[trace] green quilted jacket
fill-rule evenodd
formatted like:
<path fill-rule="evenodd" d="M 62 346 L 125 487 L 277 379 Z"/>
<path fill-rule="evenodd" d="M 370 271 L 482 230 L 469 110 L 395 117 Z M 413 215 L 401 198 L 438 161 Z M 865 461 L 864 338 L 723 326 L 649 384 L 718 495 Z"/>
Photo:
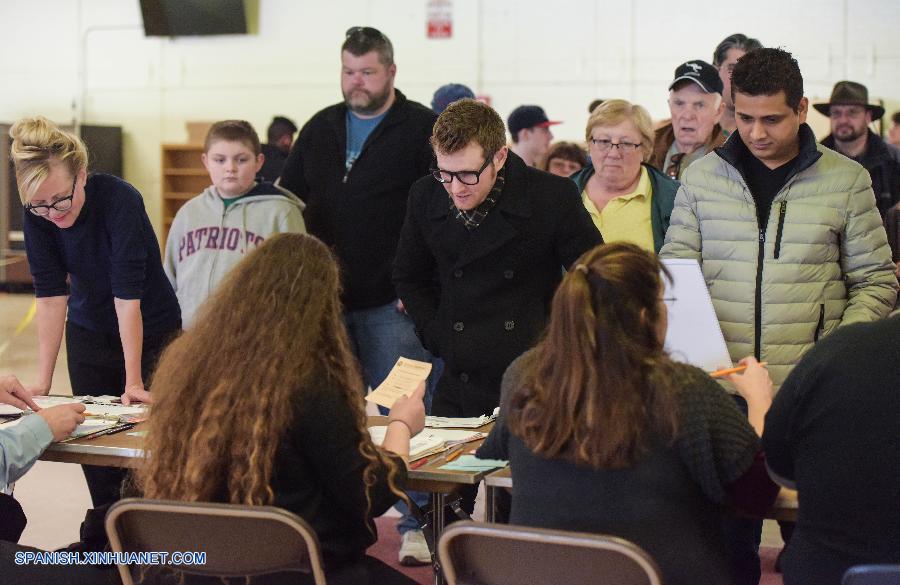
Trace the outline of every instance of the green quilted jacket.
<path fill-rule="evenodd" d="M 844 324 L 876 320 L 888 315 L 895 303 L 898 285 L 891 256 L 867 171 L 859 164 L 817 143 L 811 130 L 805 123 L 800 130 L 801 148 L 796 166 L 773 202 L 766 228 L 759 229 L 755 202 L 740 171 L 744 157 L 752 156 L 735 132 L 724 146 L 693 163 L 683 176 L 660 257 L 697 259 L 701 266 L 731 356 L 734 362 L 750 354 L 767 363 L 777 390 L 793 367 L 818 339 Z"/>

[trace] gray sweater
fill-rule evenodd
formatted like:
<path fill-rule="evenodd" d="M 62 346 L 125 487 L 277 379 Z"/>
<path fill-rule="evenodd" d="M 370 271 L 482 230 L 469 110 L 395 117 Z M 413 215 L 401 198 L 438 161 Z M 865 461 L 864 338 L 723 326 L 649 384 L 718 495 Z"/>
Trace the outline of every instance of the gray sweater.
<path fill-rule="evenodd" d="M 706 374 L 692 366 L 678 365 L 679 393 L 679 427 L 674 441 L 653 440 L 632 466 L 621 469 L 595 469 L 560 458 L 547 458 L 536 454 L 509 431 L 505 423 L 511 396 L 521 389 L 528 362 L 536 356 L 534 349 L 513 362 L 503 378 L 500 417 L 487 440 L 478 451 L 478 457 L 509 459 L 514 485 L 510 523 L 515 524 L 614 535 L 628 539 L 645 549 L 656 560 L 668 585 L 703 583 L 725 585 L 730 577 L 724 541 L 719 527 L 729 498 L 727 488 L 751 467 L 759 445 L 758 437 L 732 399 Z"/>
<path fill-rule="evenodd" d="M 175 290 L 181 309 L 183 327 L 190 327 L 198 310 L 230 270 L 243 258 L 244 254 L 262 244 L 267 237 L 282 232 L 306 233 L 302 212 L 305 205 L 290 192 L 267 182 L 258 184 L 246 194 L 226 208 L 214 186 L 210 186 L 202 193 L 185 204 L 177 213 L 167 239 L 164 266 L 165 272 Z"/>

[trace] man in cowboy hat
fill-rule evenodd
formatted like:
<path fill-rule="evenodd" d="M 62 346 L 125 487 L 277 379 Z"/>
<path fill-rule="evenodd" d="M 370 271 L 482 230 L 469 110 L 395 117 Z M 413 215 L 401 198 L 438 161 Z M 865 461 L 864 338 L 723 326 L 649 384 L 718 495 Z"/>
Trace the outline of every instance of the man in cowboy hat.
<path fill-rule="evenodd" d="M 814 104 L 814 108 L 824 115 L 829 117 L 831 122 L 831 134 L 823 140 L 822 144 L 858 162 L 866 168 L 871 177 L 877 205 L 883 219 L 886 215 L 888 210 L 900 200 L 900 149 L 888 144 L 868 127 L 872 122 L 881 118 L 885 111 L 883 107 L 870 104 L 868 100 L 868 90 L 864 85 L 850 81 L 840 81 L 834 86 L 829 103 Z"/>

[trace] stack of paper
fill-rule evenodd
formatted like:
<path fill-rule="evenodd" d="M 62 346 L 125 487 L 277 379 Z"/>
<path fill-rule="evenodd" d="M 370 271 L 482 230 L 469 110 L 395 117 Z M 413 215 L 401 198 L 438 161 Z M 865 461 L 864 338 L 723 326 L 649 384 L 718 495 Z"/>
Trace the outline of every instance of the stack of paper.
<path fill-rule="evenodd" d="M 70 440 L 79 438 L 118 426 L 120 423 L 116 420 L 108 420 L 100 418 L 87 418 L 85 422 L 77 426 L 75 430 L 63 442 Z M 23 418 L 20 418 L 4 424 L 4 428 L 8 428 L 19 424 Z M 29 412 L 28 416 L 37 416 Z"/>
<path fill-rule="evenodd" d="M 444 439 L 438 436 L 423 432 L 410 439 L 410 461 L 421 458 L 441 451 L 446 448 Z M 386 426 L 375 426 L 368 429 L 374 443 L 380 446 L 384 440 L 387 428 Z"/>
<path fill-rule="evenodd" d="M 413 437 L 410 442 L 410 461 L 418 459 L 446 450 L 462 443 L 484 438 L 486 434 L 463 430 L 442 430 L 426 430 Z M 379 446 L 384 442 L 387 426 L 373 426 L 368 429 L 374 443 Z"/>
<path fill-rule="evenodd" d="M 127 406 L 112 404 L 107 400 L 102 399 L 107 397 L 96 398 L 89 396 L 36 396 L 32 398 L 41 409 L 63 404 L 73 404 L 84 403 L 88 412 L 94 415 L 105 417 L 116 417 L 142 415 L 147 413 L 147 409 L 144 405 Z M 0 404 L 0 416 L 22 414 L 22 410 L 14 406 L 6 404 Z"/>
<path fill-rule="evenodd" d="M 79 424 L 73 432 L 69 435 L 69 439 L 74 439 L 79 438 L 112 428 L 120 424 L 116 421 L 113 421 L 101 419 L 87 418 L 84 423 Z"/>
<path fill-rule="evenodd" d="M 446 417 L 426 416 L 426 428 L 478 428 L 496 419 L 499 414 L 499 408 L 495 408 L 491 415 L 482 415 L 478 417 L 470 417 L 456 418 Z"/>

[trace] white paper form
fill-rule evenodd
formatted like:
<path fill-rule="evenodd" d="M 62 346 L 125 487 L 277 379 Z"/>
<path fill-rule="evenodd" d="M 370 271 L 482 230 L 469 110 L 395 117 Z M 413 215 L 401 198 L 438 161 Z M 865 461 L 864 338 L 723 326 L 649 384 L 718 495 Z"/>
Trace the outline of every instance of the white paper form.
<path fill-rule="evenodd" d="M 664 295 L 668 311 L 668 328 L 665 343 L 665 348 L 674 360 L 694 365 L 708 372 L 712 372 L 722 367 L 730 367 L 732 363 L 701 269 L 697 261 L 692 259 L 663 259 L 662 261 L 673 277 L 672 285 L 663 277 L 666 288 Z"/>
<path fill-rule="evenodd" d="M 38 396 L 33 397 L 36 404 L 42 408 L 47 408 L 61 404 L 86 403 L 86 410 L 95 415 L 106 417 L 116 417 L 130 415 L 140 415 L 146 413 L 147 409 L 145 405 L 129 406 L 117 405 L 93 402 L 93 397 L 87 396 Z M 0 415 L 13 415 L 22 413 L 22 410 L 14 406 L 6 404 L 0 404 Z"/>
<path fill-rule="evenodd" d="M 427 432 L 421 432 L 410 439 L 409 457 L 410 461 L 444 450 L 447 441 L 441 436 Z M 374 444 L 381 446 L 386 435 L 387 426 L 373 426 L 368 429 Z"/>

